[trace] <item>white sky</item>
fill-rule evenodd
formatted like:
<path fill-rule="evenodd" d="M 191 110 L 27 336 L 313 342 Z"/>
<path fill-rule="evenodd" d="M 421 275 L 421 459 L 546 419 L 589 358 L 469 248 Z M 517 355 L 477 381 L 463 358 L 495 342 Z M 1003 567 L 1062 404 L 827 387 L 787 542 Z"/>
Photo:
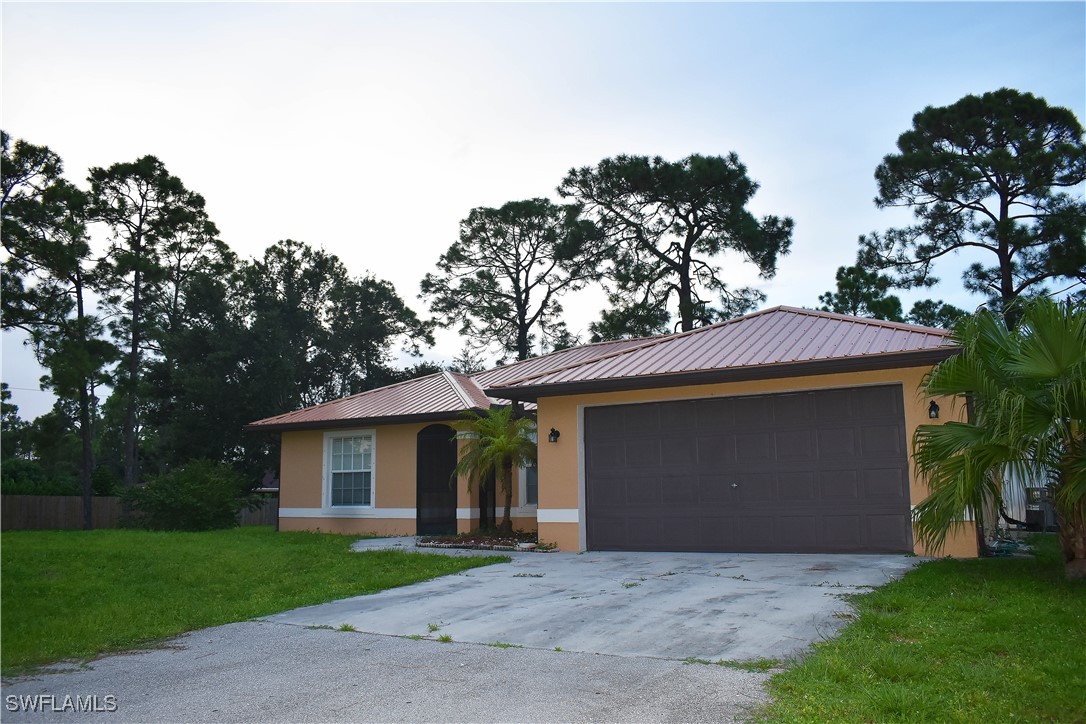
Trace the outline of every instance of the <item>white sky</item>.
<path fill-rule="evenodd" d="M 834 287 L 834 270 L 854 260 L 857 235 L 906 221 L 907 213 L 875 210 L 873 170 L 920 109 L 1005 86 L 1031 91 L 1086 118 L 1086 3 L 919 3 L 623 5 L 551 4 L 20 4 L 2 3 L 2 126 L 15 137 L 49 146 L 63 157 L 69 178 L 84 187 L 87 169 L 154 153 L 190 188 L 204 195 L 223 239 L 248 258 L 284 237 L 305 241 L 339 255 L 351 271 L 386 278 L 419 313 L 418 282 L 457 235 L 458 223 L 472 207 L 550 195 L 568 169 L 623 152 L 669 158 L 736 151 L 761 186 L 751 210 L 794 217 L 794 247 L 771 282 L 760 282 L 750 268 L 725 258 L 726 278 L 738 285 L 754 282 L 768 294 L 768 305 L 816 306 L 819 294 Z M 16 388 L 36 388 L 41 371 L 17 334 L 3 334 L 3 379 Z M 982 300 L 962 291 L 958 275 L 970 259 L 956 257 L 939 268 L 945 283 L 930 291 L 902 294 L 907 308 L 916 297 L 931 296 L 971 309 Z M 600 290 L 587 290 L 565 300 L 569 327 L 584 334 L 604 302 Z M 17 389 L 14 397 L 25 419 L 48 410 L 51 395 Z M 461 345 L 452 331 L 442 333 L 427 359 L 450 361 Z"/>

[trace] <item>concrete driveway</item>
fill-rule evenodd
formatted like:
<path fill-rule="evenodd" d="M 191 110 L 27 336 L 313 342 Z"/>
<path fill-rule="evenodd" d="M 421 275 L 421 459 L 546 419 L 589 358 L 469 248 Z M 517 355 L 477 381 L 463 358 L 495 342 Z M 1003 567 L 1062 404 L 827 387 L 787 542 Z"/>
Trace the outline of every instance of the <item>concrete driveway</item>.
<path fill-rule="evenodd" d="M 844 622 L 833 615 L 848 608 L 837 596 L 878 585 L 905 572 L 917 559 L 894 556 L 793 556 L 785 555 L 552 553 L 516 554 L 512 562 L 397 589 L 186 634 L 155 649 L 107 656 L 85 665 L 61 665 L 52 671 L 4 682 L 4 721 L 186 722 L 191 721 L 283 722 L 296 721 L 612 721 L 616 722 L 733 721 L 746 719 L 766 697 L 766 674 L 681 661 L 689 656 L 706 659 L 786 658 L 801 653 L 809 643 L 831 634 Z M 64 710 L 65 697 L 80 697 L 110 710 L 94 713 Z M 413 547 L 413 540 L 360 541 L 359 547 Z M 317 629 L 347 624 L 359 631 Z M 527 648 L 485 646 L 499 641 Z M 435 640 L 444 633 L 453 639 L 448 644 Z"/>
<path fill-rule="evenodd" d="M 606 656 L 407 639 L 362 633 L 321 630 L 253 621 L 197 631 L 175 639 L 159 649 L 105 657 L 80 667 L 5 683 L 3 722 L 69 722 L 100 721 L 105 724 L 166 722 L 727 722 L 746 719 L 765 698 L 765 674 L 663 659 Z M 64 710 L 65 696 L 98 703 L 99 713 Z M 19 701 L 29 705 L 19 712 Z"/>
<path fill-rule="evenodd" d="M 686 553 L 590 553 L 579 554 L 551 553 L 517 553 L 509 564 L 486 567 L 402 588 L 285 612 L 266 619 L 277 623 L 338 628 L 346 624 L 359 631 L 400 636 L 449 636 L 455 642 L 506 643 L 532 648 L 628 656 L 740 660 L 756 658 L 788 659 L 800 655 L 811 643 L 832 636 L 845 622 L 839 614 L 848 609 L 841 596 L 884 584 L 914 566 L 918 559 L 897 555 L 809 555 Z M 413 548 L 413 539 L 359 540 L 357 549 L 392 547 Z M 460 556 L 469 552 L 445 550 Z"/>

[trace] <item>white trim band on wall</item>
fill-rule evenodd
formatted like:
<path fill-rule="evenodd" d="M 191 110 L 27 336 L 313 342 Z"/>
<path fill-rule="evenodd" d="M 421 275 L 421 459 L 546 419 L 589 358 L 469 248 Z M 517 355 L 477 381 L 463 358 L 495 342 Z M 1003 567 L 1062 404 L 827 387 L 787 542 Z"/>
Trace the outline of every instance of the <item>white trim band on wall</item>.
<path fill-rule="evenodd" d="M 319 508 L 285 508 L 279 508 L 279 516 L 283 518 L 323 518 L 327 519 L 344 518 L 399 519 L 416 520 L 416 508 L 368 508 L 346 507 L 341 510 L 333 508 L 329 511 Z"/>
<path fill-rule="evenodd" d="M 279 508 L 279 516 L 285 518 L 324 518 L 328 519 L 343 518 L 402 519 L 416 520 L 417 512 L 415 508 L 371 508 L 345 507 L 341 509 L 334 508 L 327 510 L 320 508 L 285 508 Z M 478 508 L 456 508 L 456 516 L 457 520 L 467 520 L 478 519 Z M 511 512 L 511 517 L 535 517 L 536 511 L 534 506 L 512 507 Z M 503 511 L 499 507 L 495 512 L 500 516 Z"/>
<path fill-rule="evenodd" d="M 537 521 L 540 523 L 580 523 L 580 514 L 579 510 L 575 508 L 569 509 L 538 509 L 537 514 Z"/>

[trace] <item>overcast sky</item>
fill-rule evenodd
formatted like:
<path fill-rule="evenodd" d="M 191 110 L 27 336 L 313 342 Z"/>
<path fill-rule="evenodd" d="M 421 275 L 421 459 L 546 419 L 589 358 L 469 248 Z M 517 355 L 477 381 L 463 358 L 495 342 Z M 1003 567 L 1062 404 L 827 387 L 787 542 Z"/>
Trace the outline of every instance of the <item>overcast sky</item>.
<path fill-rule="evenodd" d="M 796 226 L 792 251 L 768 283 L 735 258 L 722 258 L 726 278 L 735 284 L 758 283 L 772 305 L 816 306 L 819 294 L 833 287 L 836 267 L 853 263 L 858 234 L 904 222 L 907 213 L 875 210 L 873 170 L 920 109 L 1006 86 L 1032 92 L 1086 119 L 1086 3 L 613 4 L 20 4 L 2 3 L 2 126 L 14 137 L 49 146 L 63 157 L 69 179 L 85 187 L 86 169 L 155 154 L 190 188 L 202 194 L 224 240 L 246 258 L 285 237 L 305 241 L 339 255 L 351 271 L 387 278 L 419 313 L 418 282 L 457 235 L 459 221 L 474 207 L 550 195 L 568 169 L 622 153 L 679 157 L 735 151 L 762 187 L 750 206 L 755 213 L 792 216 Z M 3 380 L 17 388 L 36 388 L 40 371 L 16 334 L 3 334 Z M 972 309 L 983 300 L 962 291 L 959 274 L 969 260 L 956 257 L 939 267 L 944 283 L 924 294 Z M 569 326 L 583 334 L 604 302 L 599 290 L 587 290 L 565 301 Z M 50 395 L 17 389 L 14 397 L 26 419 L 49 409 Z M 454 333 L 446 332 L 426 358 L 448 362 L 461 347 Z"/>

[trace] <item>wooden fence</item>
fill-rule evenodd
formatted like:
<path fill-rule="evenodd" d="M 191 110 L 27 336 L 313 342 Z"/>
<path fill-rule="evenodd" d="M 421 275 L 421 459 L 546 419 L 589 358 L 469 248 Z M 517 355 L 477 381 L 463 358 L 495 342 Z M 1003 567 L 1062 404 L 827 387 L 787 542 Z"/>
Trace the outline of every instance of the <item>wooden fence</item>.
<path fill-rule="evenodd" d="M 278 494 L 262 497 L 261 506 L 253 510 L 242 510 L 239 515 L 239 521 L 241 526 L 265 525 L 276 526 L 278 522 Z"/>
<path fill-rule="evenodd" d="M 13 495 L 2 495 L 0 499 L 0 530 L 28 530 L 83 529 L 82 497 L 77 496 Z M 93 500 L 93 522 L 95 528 L 119 528 L 121 516 L 120 498 L 95 496 Z M 258 525 L 276 525 L 278 514 L 278 496 L 271 496 L 263 499 L 260 507 L 254 510 L 244 510 L 238 515 L 241 526 Z"/>

